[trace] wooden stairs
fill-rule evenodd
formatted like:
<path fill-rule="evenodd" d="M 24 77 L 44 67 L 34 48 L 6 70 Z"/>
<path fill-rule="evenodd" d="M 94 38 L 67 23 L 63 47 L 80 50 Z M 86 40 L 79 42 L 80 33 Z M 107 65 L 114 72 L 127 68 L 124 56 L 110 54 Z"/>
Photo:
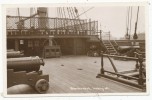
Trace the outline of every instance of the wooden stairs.
<path fill-rule="evenodd" d="M 116 49 L 114 47 L 112 43 L 108 40 L 104 40 L 102 41 L 107 51 L 110 55 L 117 55 L 118 53 Z"/>

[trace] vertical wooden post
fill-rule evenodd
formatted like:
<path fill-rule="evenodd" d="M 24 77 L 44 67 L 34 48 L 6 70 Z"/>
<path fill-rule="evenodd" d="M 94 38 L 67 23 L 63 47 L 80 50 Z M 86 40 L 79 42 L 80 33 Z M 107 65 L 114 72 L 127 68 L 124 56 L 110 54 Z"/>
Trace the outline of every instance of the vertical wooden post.
<path fill-rule="evenodd" d="M 52 29 L 56 29 L 56 18 L 55 18 L 51 20 L 54 20 L 54 28 Z"/>
<path fill-rule="evenodd" d="M 52 39 L 53 38 L 49 36 L 49 46 L 52 46 L 53 44 Z"/>
<path fill-rule="evenodd" d="M 138 83 L 139 85 L 143 85 L 144 84 L 143 75 L 143 67 L 142 69 L 143 63 L 143 59 L 142 55 L 138 55 L 139 65 L 140 63 L 139 68 L 139 78 Z"/>
<path fill-rule="evenodd" d="M 101 51 L 101 68 L 100 73 L 103 74 L 104 74 L 104 68 L 103 55 L 103 51 Z"/>
<path fill-rule="evenodd" d="M 98 32 L 98 20 L 96 24 L 97 26 L 96 32 L 97 30 Z"/>
<path fill-rule="evenodd" d="M 89 24 L 90 36 L 91 34 L 91 19 L 89 19 Z"/>
<path fill-rule="evenodd" d="M 100 41 L 102 38 L 102 31 L 100 29 Z"/>
<path fill-rule="evenodd" d="M 15 39 L 15 51 L 18 51 L 19 49 L 19 40 Z"/>
<path fill-rule="evenodd" d="M 109 41 L 110 39 L 110 30 L 109 32 Z"/>

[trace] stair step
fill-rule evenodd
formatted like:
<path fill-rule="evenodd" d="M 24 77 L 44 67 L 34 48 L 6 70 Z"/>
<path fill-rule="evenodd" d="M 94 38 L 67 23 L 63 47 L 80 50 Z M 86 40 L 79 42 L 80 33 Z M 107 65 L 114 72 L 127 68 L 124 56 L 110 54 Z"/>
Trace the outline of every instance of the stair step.
<path fill-rule="evenodd" d="M 113 48 L 106 48 L 109 50 L 116 50 Z"/>
<path fill-rule="evenodd" d="M 102 44 L 109 44 L 111 43 L 105 42 Z"/>
<path fill-rule="evenodd" d="M 110 48 L 109 46 L 107 49 L 115 49 L 112 47 Z"/>
<path fill-rule="evenodd" d="M 110 54 L 116 54 L 116 52 L 110 52 Z"/>
<path fill-rule="evenodd" d="M 113 55 L 117 55 L 117 52 L 113 46 L 110 42 L 109 40 L 105 40 L 103 41 L 102 41 L 107 50 L 108 50 L 109 54 Z"/>
<path fill-rule="evenodd" d="M 108 48 L 114 48 L 111 46 L 105 46 Z"/>
<path fill-rule="evenodd" d="M 115 53 L 110 53 L 110 55 L 118 55 Z"/>
<path fill-rule="evenodd" d="M 108 43 L 109 45 L 109 42 L 102 42 L 104 43 Z"/>
<path fill-rule="evenodd" d="M 114 50 L 107 50 L 112 53 L 117 51 Z"/>
<path fill-rule="evenodd" d="M 109 41 L 103 41 L 103 43 L 107 43 L 108 42 L 109 44 Z"/>
<path fill-rule="evenodd" d="M 106 46 L 113 46 L 110 44 L 103 44 Z"/>

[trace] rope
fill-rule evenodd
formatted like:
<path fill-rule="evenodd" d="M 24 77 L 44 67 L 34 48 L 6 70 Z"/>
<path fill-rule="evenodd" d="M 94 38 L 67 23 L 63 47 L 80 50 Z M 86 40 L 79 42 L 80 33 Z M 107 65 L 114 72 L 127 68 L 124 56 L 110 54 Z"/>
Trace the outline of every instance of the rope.
<path fill-rule="evenodd" d="M 131 8 L 131 12 L 129 13 L 131 13 L 130 17 L 131 15 L 130 20 L 130 30 L 129 34 L 131 34 L 131 28 L 132 16 L 132 6 Z"/>
<path fill-rule="evenodd" d="M 127 17 L 126 28 L 126 32 L 127 30 L 126 34 L 128 37 L 128 32 L 129 28 L 128 30 L 129 26 L 129 18 L 130 6 L 127 10 Z"/>
<path fill-rule="evenodd" d="M 75 19 L 76 23 L 75 21 L 75 28 L 77 31 L 78 26 L 77 28 L 78 24 L 77 26 L 77 20 L 75 18 L 76 17 L 74 11 L 72 7 L 71 6 L 71 11 L 73 15 L 73 19 Z"/>
<path fill-rule="evenodd" d="M 139 7 L 138 5 L 137 16 L 136 23 L 138 23 L 138 19 L 139 11 Z"/>
<path fill-rule="evenodd" d="M 75 11 L 75 13 L 77 16 L 79 22 L 82 30 L 83 30 L 81 22 L 79 18 L 78 9 L 77 11 L 76 7 L 74 7 Z"/>
<path fill-rule="evenodd" d="M 77 30 L 75 26 L 74 13 L 72 11 L 72 7 L 69 7 L 69 10 L 71 14 L 73 20 L 74 26 L 73 26 L 75 30 Z"/>
<path fill-rule="evenodd" d="M 137 17 L 135 25 L 135 30 L 133 38 L 136 39 L 138 38 L 136 31 L 137 31 L 137 27 L 138 19 L 139 11 L 139 7 L 138 5 L 137 13 Z"/>
<path fill-rule="evenodd" d="M 71 18 L 70 20 L 70 15 L 68 7 L 67 6 L 67 10 L 69 18 L 71 24 L 70 27 L 72 25 Z"/>
<path fill-rule="evenodd" d="M 75 17 L 76 18 L 77 18 L 82 15 L 89 11 L 90 10 L 94 8 L 95 7 L 92 7 L 90 8 L 84 12 Z"/>
<path fill-rule="evenodd" d="M 88 20 L 88 17 L 86 13 L 85 14 L 85 16 Z M 85 12 L 85 11 L 83 7 L 82 8 L 83 12 Z"/>
<path fill-rule="evenodd" d="M 62 13 L 61 15 L 62 11 L 61 13 L 61 8 L 59 6 L 59 11 L 60 19 L 62 18 Z M 61 20 L 59 20 L 60 25 L 61 25 L 60 27 L 59 25 L 59 29 L 61 26 L 62 28 L 62 22 L 60 22 Z"/>
<path fill-rule="evenodd" d="M 63 27 L 61 27 L 65 29 L 65 19 L 62 18 L 65 18 L 64 10 L 62 9 L 65 7 L 61 8 L 62 16 L 61 22 L 64 22 L 63 23 Z M 63 20 L 64 21 L 62 21 L 62 20 Z"/>

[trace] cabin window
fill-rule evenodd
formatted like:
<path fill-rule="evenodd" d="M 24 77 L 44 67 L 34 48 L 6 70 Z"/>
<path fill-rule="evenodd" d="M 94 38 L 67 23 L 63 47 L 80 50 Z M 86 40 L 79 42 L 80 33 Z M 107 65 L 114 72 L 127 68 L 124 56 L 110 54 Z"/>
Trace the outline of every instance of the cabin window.
<path fill-rule="evenodd" d="M 24 40 L 20 40 L 20 44 L 24 44 Z"/>
<path fill-rule="evenodd" d="M 30 39 L 28 42 L 28 47 L 33 47 L 32 41 Z"/>

